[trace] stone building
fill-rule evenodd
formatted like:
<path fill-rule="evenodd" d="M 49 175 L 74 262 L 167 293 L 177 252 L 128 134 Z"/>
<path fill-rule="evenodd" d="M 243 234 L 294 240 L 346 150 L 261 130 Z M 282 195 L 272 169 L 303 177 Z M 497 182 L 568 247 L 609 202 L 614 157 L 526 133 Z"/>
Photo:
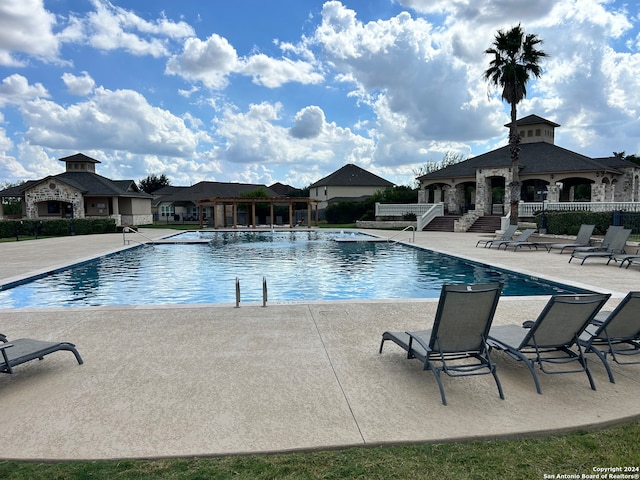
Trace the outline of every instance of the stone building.
<path fill-rule="evenodd" d="M 522 202 L 539 202 L 545 200 L 552 202 L 640 202 L 640 165 L 617 157 L 591 158 L 555 145 L 555 129 L 561 125 L 535 115 L 531 115 L 516 121 L 521 139 L 521 148 L 519 166 L 519 179 L 522 185 L 520 195 Z M 509 145 L 424 175 L 416 179 L 420 182 L 419 203 L 444 202 L 447 213 L 460 214 L 474 209 L 479 215 L 502 214 L 509 211 L 509 199 L 506 193 L 507 186 L 512 182 L 512 166 L 509 149 Z"/>
<path fill-rule="evenodd" d="M 74 218 L 105 217 L 114 219 L 117 226 L 152 224 L 151 204 L 152 196 L 140 190 L 134 180 L 112 180 L 95 173 L 95 165 L 101 162 L 83 154 L 79 153 L 59 160 L 66 164 L 66 171 L 60 174 L 49 176 L 39 180 L 30 180 L 20 185 L 0 191 L 0 202 L 5 198 L 21 198 L 23 208 L 22 216 L 28 218 Z M 0 219 L 4 215 L 0 209 Z"/>

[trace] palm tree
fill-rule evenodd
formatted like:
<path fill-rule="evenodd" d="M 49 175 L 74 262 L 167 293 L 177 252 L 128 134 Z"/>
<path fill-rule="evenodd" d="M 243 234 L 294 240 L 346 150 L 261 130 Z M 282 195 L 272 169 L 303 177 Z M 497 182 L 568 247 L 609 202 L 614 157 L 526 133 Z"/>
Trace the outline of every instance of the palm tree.
<path fill-rule="evenodd" d="M 509 185 L 511 211 L 510 224 L 518 224 L 518 205 L 520 198 L 521 183 L 519 181 L 518 168 L 520 149 L 520 138 L 517 128 L 517 111 L 516 106 L 526 95 L 526 85 L 532 75 L 539 78 L 541 74 L 540 60 L 548 55 L 536 47 L 544 42 L 534 34 L 525 34 L 520 25 L 519 25 L 507 31 L 499 30 L 495 37 L 492 47 L 483 52 L 494 56 L 490 63 L 490 67 L 484 72 L 484 77 L 494 86 L 502 89 L 501 97 L 511 106 L 511 118 L 509 138 L 510 153 L 512 164 L 512 180 Z"/>

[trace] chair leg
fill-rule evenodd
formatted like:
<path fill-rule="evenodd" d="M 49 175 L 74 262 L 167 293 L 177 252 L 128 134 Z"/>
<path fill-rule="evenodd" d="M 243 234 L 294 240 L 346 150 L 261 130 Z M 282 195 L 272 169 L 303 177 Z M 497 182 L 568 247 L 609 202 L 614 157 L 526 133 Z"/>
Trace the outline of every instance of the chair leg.
<path fill-rule="evenodd" d="M 509 353 L 518 357 L 526 365 L 530 372 L 533 378 L 537 393 L 542 394 L 541 388 L 534 366 L 534 361 L 530 359 L 523 354 L 518 351 L 510 350 Z"/>
<path fill-rule="evenodd" d="M 594 353 L 600 360 L 604 366 L 607 372 L 610 382 L 611 383 L 615 383 L 614 375 L 613 374 L 611 368 L 606 359 L 606 354 L 595 348 L 591 347 L 588 351 L 589 352 Z"/>
<path fill-rule="evenodd" d="M 503 400 L 505 399 L 501 383 L 497 374 L 495 367 L 491 367 L 491 371 L 492 375 L 493 376 L 498 389 L 500 398 Z"/>
<path fill-rule="evenodd" d="M 443 405 L 447 406 L 446 398 L 443 385 L 440 376 L 440 370 L 436 368 L 435 368 L 431 365 L 429 369 L 431 370 L 435 378 L 439 388 Z"/>
<path fill-rule="evenodd" d="M 586 373 L 592 390 L 596 391 L 596 388 L 592 375 L 587 366 L 587 360 L 582 355 L 579 359 L 579 361 L 583 367 L 585 372 Z"/>
<path fill-rule="evenodd" d="M 60 349 L 69 351 L 73 353 L 78 363 L 78 364 L 82 365 L 83 364 L 83 360 L 75 347 L 75 345 L 68 343 L 70 344 L 65 344 L 65 346 Z"/>

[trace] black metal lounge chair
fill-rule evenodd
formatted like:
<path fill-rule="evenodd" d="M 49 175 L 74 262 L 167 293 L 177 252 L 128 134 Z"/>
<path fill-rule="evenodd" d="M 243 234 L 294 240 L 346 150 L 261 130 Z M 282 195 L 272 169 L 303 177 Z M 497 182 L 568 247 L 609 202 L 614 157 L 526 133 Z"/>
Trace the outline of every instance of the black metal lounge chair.
<path fill-rule="evenodd" d="M 580 337 L 580 342 L 586 353 L 592 352 L 598 356 L 605 367 L 611 383 L 615 383 L 612 371 L 607 361 L 607 355 L 610 355 L 612 360 L 620 365 L 627 364 L 640 364 L 640 358 L 636 361 L 622 361 L 623 357 L 640 354 L 640 291 L 629 292 L 612 312 L 601 312 L 595 318 Z"/>
<path fill-rule="evenodd" d="M 511 246 L 518 243 L 526 243 L 529 239 L 530 236 L 537 232 L 535 228 L 526 228 L 513 240 L 507 240 L 496 242 L 497 247 L 498 245 L 498 250 L 500 250 L 500 247 L 504 247 L 505 250 Z"/>
<path fill-rule="evenodd" d="M 543 373 L 552 374 L 586 372 L 592 390 L 596 388 L 581 347 L 578 341 L 581 334 L 609 298 L 610 294 L 576 294 L 574 295 L 553 295 L 536 320 L 525 322 L 522 326 L 516 325 L 495 326 L 491 329 L 487 342 L 492 347 L 503 351 L 516 360 L 523 361 L 528 368 L 533 378 L 537 392 L 543 393 L 534 367 L 538 365 Z M 581 368 L 570 369 L 557 367 L 572 362 L 577 362 Z M 551 369 L 546 366 L 554 364 L 556 368 Z"/>
<path fill-rule="evenodd" d="M 582 259 L 581 264 L 583 264 L 588 258 L 604 258 L 608 259 L 608 263 L 616 254 L 624 254 L 626 243 L 631 233 L 632 229 L 619 229 L 606 250 L 602 251 L 578 251 L 577 249 L 572 252 L 569 262 L 570 263 L 573 258 L 578 258 Z"/>
<path fill-rule="evenodd" d="M 616 226 L 610 225 L 607 229 L 604 236 L 602 242 L 598 245 L 577 247 L 573 250 L 576 252 L 585 252 L 606 251 L 609 247 L 610 243 L 612 242 L 619 231 L 624 228 L 621 226 Z"/>
<path fill-rule="evenodd" d="M 504 231 L 502 235 L 496 236 L 492 239 L 488 239 L 486 240 L 482 239 L 477 242 L 476 248 L 480 245 L 484 245 L 484 248 L 491 247 L 494 242 L 511 241 L 517 229 L 517 225 L 509 225 Z"/>
<path fill-rule="evenodd" d="M 461 376 L 492 374 L 498 389 L 500 398 L 505 399 L 495 366 L 489 355 L 490 349 L 486 342 L 487 337 L 495 312 L 502 288 L 502 284 L 443 285 L 432 330 L 410 332 L 383 332 L 379 353 L 382 353 L 384 341 L 391 340 L 406 351 L 408 359 L 417 359 L 423 363 L 423 369 L 432 371 L 439 388 L 443 405 L 447 404 L 443 385 L 440 376 L 442 372 L 452 377 Z"/>
<path fill-rule="evenodd" d="M 627 264 L 626 268 L 629 268 L 629 266 L 637 264 L 640 264 L 640 255 L 634 255 L 624 260 L 628 263 Z"/>
<path fill-rule="evenodd" d="M 513 248 L 514 253 L 519 247 L 529 247 L 529 251 L 534 247 L 537 251 L 539 247 L 543 247 L 549 251 L 549 246 L 553 242 L 540 242 L 529 240 L 529 238 L 537 231 L 533 228 L 528 228 L 525 230 L 523 230 L 522 234 L 517 238 L 508 242 L 504 242 L 500 245 L 498 245 L 498 249 L 503 246 L 505 250 L 510 247 L 514 247 Z"/>
<path fill-rule="evenodd" d="M 595 225 L 582 224 L 578 232 L 574 243 L 554 243 L 549 245 L 548 249 L 549 253 L 552 249 L 560 249 L 560 254 L 564 253 L 565 249 L 570 249 L 574 250 L 579 247 L 586 247 L 590 246 L 590 241 Z"/>
<path fill-rule="evenodd" d="M 83 363 L 82 359 L 74 344 L 66 342 L 50 342 L 24 338 L 12 341 L 8 341 L 6 335 L 0 334 L 0 351 L 2 355 L 0 358 L 0 373 L 13 373 L 13 367 L 36 359 L 43 360 L 43 357 L 54 352 L 63 350 L 70 351 L 74 354 L 79 365 Z"/>
<path fill-rule="evenodd" d="M 611 255 L 607 262 L 607 266 L 612 260 L 619 264 L 619 267 L 623 267 L 626 263 L 626 269 L 634 262 L 640 260 L 640 249 L 637 249 L 635 254 L 629 254 L 625 253 L 615 254 Z"/>

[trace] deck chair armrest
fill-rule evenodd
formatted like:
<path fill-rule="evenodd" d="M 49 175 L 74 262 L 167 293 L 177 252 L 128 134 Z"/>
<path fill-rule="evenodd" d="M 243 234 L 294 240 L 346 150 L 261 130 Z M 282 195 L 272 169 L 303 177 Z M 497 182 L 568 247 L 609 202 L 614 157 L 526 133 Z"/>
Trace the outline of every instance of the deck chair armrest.
<path fill-rule="evenodd" d="M 0 344 L 0 351 L 3 351 L 8 348 L 14 346 L 14 344 L 10 343 L 2 343 L 4 344 Z"/>
<path fill-rule="evenodd" d="M 526 320 L 528 321 L 523 322 L 522 327 L 525 328 L 529 329 L 533 327 L 535 323 L 535 322 L 531 320 Z"/>
<path fill-rule="evenodd" d="M 8 341 L 7 337 L 3 334 L 0 333 L 0 341 L 4 343 L 7 343 Z"/>
<path fill-rule="evenodd" d="M 406 331 L 405 333 L 410 336 L 410 346 L 412 340 L 415 340 L 426 352 L 430 352 L 431 350 L 429 346 L 428 339 L 425 339 L 421 336 L 420 336 L 418 332 L 410 332 Z"/>

